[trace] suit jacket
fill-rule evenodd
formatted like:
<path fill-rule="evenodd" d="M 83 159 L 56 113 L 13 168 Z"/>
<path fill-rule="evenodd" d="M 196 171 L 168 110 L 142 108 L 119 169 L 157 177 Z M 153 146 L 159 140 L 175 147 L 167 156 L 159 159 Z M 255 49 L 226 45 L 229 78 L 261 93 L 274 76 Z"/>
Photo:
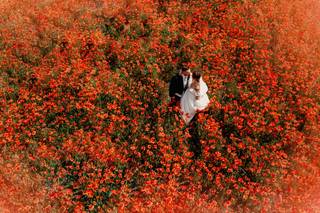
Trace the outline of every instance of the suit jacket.
<path fill-rule="evenodd" d="M 184 89 L 183 81 L 183 79 L 182 75 L 178 74 L 174 76 L 173 76 L 171 80 L 170 79 L 169 90 L 169 96 L 172 97 L 177 97 L 179 99 L 181 98 L 183 94 L 190 84 L 191 79 L 192 78 L 188 77 L 189 78 L 187 86 Z"/>

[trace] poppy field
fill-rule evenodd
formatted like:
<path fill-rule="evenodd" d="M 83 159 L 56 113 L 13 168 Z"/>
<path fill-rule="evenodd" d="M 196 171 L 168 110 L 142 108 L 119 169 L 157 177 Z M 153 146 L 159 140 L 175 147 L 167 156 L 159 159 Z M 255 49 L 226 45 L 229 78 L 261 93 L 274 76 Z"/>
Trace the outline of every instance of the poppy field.
<path fill-rule="evenodd" d="M 0 2 L 0 210 L 6 212 L 320 212 L 320 2 L 316 0 L 131 0 L 5 0 Z M 189 143 L 191 136 L 176 107 L 169 107 L 168 83 L 180 64 L 200 69 L 209 88 L 210 105 L 204 112 L 199 113 L 198 128 L 201 145 L 201 155 L 195 159 Z"/>

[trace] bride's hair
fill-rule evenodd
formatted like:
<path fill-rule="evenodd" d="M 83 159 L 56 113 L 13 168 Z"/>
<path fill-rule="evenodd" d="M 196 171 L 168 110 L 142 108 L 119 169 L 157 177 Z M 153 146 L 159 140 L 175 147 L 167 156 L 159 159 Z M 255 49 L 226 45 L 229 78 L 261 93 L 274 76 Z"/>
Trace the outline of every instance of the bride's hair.
<path fill-rule="evenodd" d="M 200 89 L 200 84 L 201 72 L 197 70 L 196 69 L 193 73 L 192 71 L 192 77 L 193 81 L 191 86 L 197 91 L 201 90 Z"/>
<path fill-rule="evenodd" d="M 192 78 L 196 80 L 198 82 L 200 82 L 201 74 L 201 72 L 197 70 L 196 69 L 193 73 L 192 71 Z"/>

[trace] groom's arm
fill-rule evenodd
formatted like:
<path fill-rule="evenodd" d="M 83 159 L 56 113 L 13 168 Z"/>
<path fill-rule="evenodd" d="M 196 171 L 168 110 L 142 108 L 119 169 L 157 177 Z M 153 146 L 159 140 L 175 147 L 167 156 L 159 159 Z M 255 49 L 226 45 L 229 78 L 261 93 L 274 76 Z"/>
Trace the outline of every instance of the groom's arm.
<path fill-rule="evenodd" d="M 174 97 L 176 92 L 176 85 L 177 87 L 176 83 L 177 85 L 176 78 L 177 77 L 173 77 L 170 81 L 169 86 L 169 95 L 170 97 Z"/>

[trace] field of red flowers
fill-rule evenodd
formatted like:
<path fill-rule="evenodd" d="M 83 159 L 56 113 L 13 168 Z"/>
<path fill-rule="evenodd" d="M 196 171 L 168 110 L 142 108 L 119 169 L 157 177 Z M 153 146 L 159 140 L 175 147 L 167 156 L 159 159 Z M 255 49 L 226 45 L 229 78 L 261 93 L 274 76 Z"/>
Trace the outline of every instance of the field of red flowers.
<path fill-rule="evenodd" d="M 320 4 L 318 0 L 119 0 L 2 0 L 0 6 L 0 211 L 7 212 L 186 212 L 320 212 Z M 210 106 L 200 115 L 198 120 L 202 154 L 195 160 L 189 144 L 191 134 L 176 110 L 168 107 L 168 83 L 181 63 L 193 68 L 200 68 L 209 87 Z"/>

